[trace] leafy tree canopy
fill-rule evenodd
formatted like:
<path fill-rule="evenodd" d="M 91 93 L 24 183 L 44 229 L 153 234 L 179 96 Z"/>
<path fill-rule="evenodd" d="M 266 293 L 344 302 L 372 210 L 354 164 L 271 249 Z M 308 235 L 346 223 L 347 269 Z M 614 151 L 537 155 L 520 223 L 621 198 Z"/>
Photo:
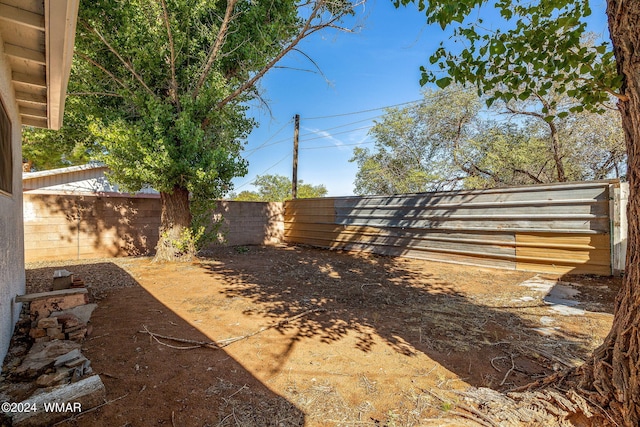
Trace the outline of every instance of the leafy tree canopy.
<path fill-rule="evenodd" d="M 23 142 L 22 147 L 23 159 L 30 164 L 32 170 L 38 171 L 83 164 L 97 157 L 101 151 L 93 136 L 87 130 L 87 121 L 89 116 L 86 105 L 80 98 L 73 96 L 68 96 L 66 101 L 65 116 L 65 125 L 61 131 L 54 131 L 28 127 L 23 128 Z"/>
<path fill-rule="evenodd" d="M 602 115 L 588 112 L 572 113 L 562 119 L 555 117 L 549 122 L 544 114 L 523 101 L 496 104 L 490 111 L 484 110 L 482 100 L 474 90 L 457 85 L 452 85 L 442 90 L 425 90 L 423 101 L 417 105 L 389 109 L 380 121 L 376 122 L 370 133 L 377 140 L 374 150 L 357 147 L 351 160 L 359 166 L 354 187 L 357 194 L 394 194 L 444 190 L 458 188 L 481 188 L 619 177 L 624 172 L 625 148 L 618 110 L 607 110 Z M 488 116 L 506 119 L 499 122 L 487 118 Z M 555 97 L 555 103 L 563 104 L 565 100 Z"/>
<path fill-rule="evenodd" d="M 622 79 L 618 74 L 610 44 L 606 42 L 584 44 L 588 26 L 584 20 L 592 13 L 588 0 L 498 0 L 491 2 L 484 0 L 438 0 L 434 1 L 416 0 L 395 0 L 396 6 L 416 3 L 421 11 L 425 12 L 428 23 L 452 28 L 454 40 L 464 46 L 457 50 L 446 49 L 443 42 L 430 59 L 431 66 L 422 68 L 422 84 L 433 82 L 442 88 L 453 82 L 475 86 L 482 93 L 488 95 L 486 101 L 489 106 L 498 99 L 507 102 L 517 99 L 523 100 L 550 92 L 565 93 L 576 101 L 571 107 L 572 112 L 585 110 L 602 111 L 601 105 L 609 100 L 610 95 L 625 98 L 618 93 Z M 486 26 L 481 13 L 470 13 L 477 9 L 492 16 L 498 14 L 490 30 Z M 543 113 L 553 113 L 547 109 L 556 105 L 552 103 L 543 109 Z"/>
<path fill-rule="evenodd" d="M 257 187 L 257 191 L 243 191 L 233 198 L 233 200 L 240 201 L 264 201 L 281 202 L 292 198 L 292 183 L 290 179 L 284 176 L 278 175 L 268 175 L 257 176 L 257 178 L 251 183 Z M 324 185 L 319 185 L 305 184 L 300 180 L 298 183 L 298 198 L 308 198 L 325 197 L 328 191 Z"/>
<path fill-rule="evenodd" d="M 520 407 L 550 407 L 549 402 L 563 408 L 548 410 L 558 414 L 558 425 L 565 423 L 640 426 L 640 390 L 637 380 L 640 376 L 640 298 L 638 292 L 640 276 L 640 199 L 638 179 L 640 175 L 640 74 L 638 24 L 640 20 L 640 2 L 633 0 L 606 0 L 606 11 L 613 52 L 605 42 L 589 47 L 582 44 L 586 26 L 584 18 L 591 13 L 588 1 L 584 0 L 438 0 L 395 0 L 396 5 L 415 3 L 425 12 L 427 21 L 444 27 L 453 26 L 456 37 L 465 43 L 457 52 L 441 48 L 430 58 L 432 69 L 423 69 L 423 83 L 434 82 L 442 88 L 452 83 L 470 84 L 489 97 L 488 104 L 499 100 L 506 103 L 534 99 L 552 90 L 557 95 L 565 94 L 575 100 L 569 111 L 558 111 L 554 102 L 542 106 L 545 120 L 554 125 L 554 116 L 560 118 L 568 117 L 569 112 L 601 111 L 609 96 L 617 97 L 628 156 L 627 177 L 629 182 L 628 239 L 624 282 L 616 299 L 612 328 L 603 343 L 583 365 L 530 386 L 537 393 L 509 394 L 521 402 Z M 471 12 L 487 3 L 506 21 L 493 25 L 504 30 L 490 31 L 483 29 L 479 14 Z M 554 162 L 561 160 L 562 148 L 557 144 Z M 483 408 L 491 407 L 484 398 L 480 403 Z M 436 76 L 439 71 L 446 73 L 446 77 Z"/>
<path fill-rule="evenodd" d="M 99 148 L 99 158 L 110 167 L 112 180 L 131 192 L 148 185 L 160 191 L 163 204 L 162 223 L 156 259 L 172 260 L 195 251 L 187 241 L 194 235 L 202 235 L 201 224 L 192 224 L 192 213 L 205 220 L 211 200 L 220 198 L 230 190 L 232 178 L 246 174 L 247 164 L 240 154 L 247 136 L 256 124 L 246 116 L 247 102 L 260 97 L 258 85 L 260 79 L 287 53 L 296 52 L 302 39 L 322 30 L 341 30 L 340 22 L 355 11 L 357 4 L 344 0 L 298 2 L 294 0 L 126 0 L 97 0 L 83 3 L 79 13 L 75 57 L 70 85 L 71 97 L 79 96 L 78 120 L 69 122 L 84 129 Z"/>

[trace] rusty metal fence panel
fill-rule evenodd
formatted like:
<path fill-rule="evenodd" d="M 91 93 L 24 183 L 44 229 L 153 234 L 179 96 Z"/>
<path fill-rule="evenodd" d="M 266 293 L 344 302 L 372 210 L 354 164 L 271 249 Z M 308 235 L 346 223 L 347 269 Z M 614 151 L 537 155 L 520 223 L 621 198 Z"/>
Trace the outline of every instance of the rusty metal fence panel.
<path fill-rule="evenodd" d="M 460 191 L 389 196 L 348 197 L 292 200 L 285 203 L 285 242 L 305 244 L 334 249 L 369 251 L 384 254 L 523 270 L 560 273 L 612 274 L 611 247 L 610 188 L 617 183 L 610 181 L 596 181 L 470 191 Z"/>

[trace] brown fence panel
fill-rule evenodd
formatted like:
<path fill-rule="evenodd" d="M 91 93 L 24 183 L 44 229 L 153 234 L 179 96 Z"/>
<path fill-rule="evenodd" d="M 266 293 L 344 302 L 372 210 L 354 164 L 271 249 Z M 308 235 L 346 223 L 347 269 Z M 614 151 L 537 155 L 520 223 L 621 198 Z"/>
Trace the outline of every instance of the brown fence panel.
<path fill-rule="evenodd" d="M 390 196 L 350 197 L 315 199 L 301 199 L 285 203 L 285 241 L 335 249 L 357 250 L 442 261 L 525 270 L 560 273 L 573 273 L 611 274 L 609 181 L 597 181 L 472 191 L 460 191 Z"/>

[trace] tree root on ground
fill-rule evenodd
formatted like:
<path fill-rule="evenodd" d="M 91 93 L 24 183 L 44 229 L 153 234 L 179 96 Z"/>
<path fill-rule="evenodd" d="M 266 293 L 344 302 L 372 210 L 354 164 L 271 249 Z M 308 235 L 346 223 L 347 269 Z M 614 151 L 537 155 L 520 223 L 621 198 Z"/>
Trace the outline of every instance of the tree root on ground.
<path fill-rule="evenodd" d="M 589 427 L 598 426 L 607 427 L 620 425 L 587 396 L 591 393 L 573 388 L 562 390 L 555 386 L 562 380 L 558 374 L 546 379 L 544 385 L 534 383 L 529 386 L 530 390 L 503 393 L 487 388 L 473 388 L 463 392 L 456 392 L 462 399 L 459 409 L 469 411 L 469 407 L 473 408 L 472 413 L 483 420 L 482 425 L 487 425 L 503 427 L 530 426 L 579 426 Z"/>

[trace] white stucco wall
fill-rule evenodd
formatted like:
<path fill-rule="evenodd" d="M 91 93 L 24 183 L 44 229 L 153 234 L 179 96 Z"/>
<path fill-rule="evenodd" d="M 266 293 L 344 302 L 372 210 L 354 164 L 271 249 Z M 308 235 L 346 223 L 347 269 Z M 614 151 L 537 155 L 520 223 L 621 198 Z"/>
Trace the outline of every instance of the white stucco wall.
<path fill-rule="evenodd" d="M 14 92 L 9 78 L 11 74 L 3 49 L 4 43 L 0 37 L 0 95 L 12 125 L 13 149 L 13 190 L 11 196 L 0 192 L 0 362 L 5 357 L 13 331 L 14 326 L 19 317 L 20 305 L 14 303 L 14 299 L 17 294 L 24 294 L 25 288 L 24 253 L 24 239 L 22 215 L 22 177 L 21 126 L 16 106 Z"/>

